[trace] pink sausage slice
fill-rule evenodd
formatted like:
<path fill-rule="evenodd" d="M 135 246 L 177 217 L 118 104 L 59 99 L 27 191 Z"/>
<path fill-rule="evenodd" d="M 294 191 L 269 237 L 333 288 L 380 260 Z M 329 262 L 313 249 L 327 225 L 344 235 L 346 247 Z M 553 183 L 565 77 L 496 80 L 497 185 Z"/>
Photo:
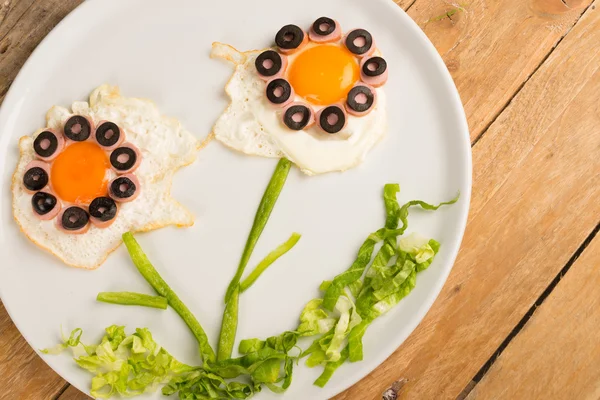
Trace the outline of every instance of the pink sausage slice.
<path fill-rule="evenodd" d="M 26 165 L 23 180 L 23 186 L 25 190 L 29 193 L 34 193 L 46 187 L 50 182 L 50 165 L 44 161 L 34 160 Z"/>
<path fill-rule="evenodd" d="M 112 198 L 103 196 L 94 199 L 90 204 L 88 209 L 90 216 L 90 220 L 92 224 L 99 228 L 105 228 L 111 225 L 116 220 L 118 213 L 118 205 Z"/>
<path fill-rule="evenodd" d="M 90 220 L 92 224 L 98 228 L 102 229 L 107 227 L 113 224 L 115 220 L 116 219 L 112 219 L 107 221 L 103 221 L 94 217 L 90 216 Z"/>
<path fill-rule="evenodd" d="M 260 78 L 265 81 L 268 81 L 275 78 L 281 78 L 284 74 L 288 64 L 287 56 L 279 53 L 273 50 L 266 50 L 257 57 L 255 61 L 255 67 Z"/>
<path fill-rule="evenodd" d="M 342 35 L 342 31 L 340 26 L 338 22 L 330 18 L 326 17 L 321 17 L 316 20 L 311 27 L 309 31 L 309 39 L 314 42 L 319 43 L 335 42 L 341 39 Z"/>
<path fill-rule="evenodd" d="M 73 115 L 68 118 L 63 127 L 63 132 L 68 142 L 82 142 L 88 140 L 93 140 L 95 130 L 95 126 L 93 120 L 87 116 L 81 115 Z"/>
<path fill-rule="evenodd" d="M 56 217 L 60 212 L 62 207 L 60 202 L 57 198 L 51 191 L 47 190 L 43 190 L 35 193 L 32 197 L 32 207 L 35 216 L 41 220 L 50 220 Z"/>
<path fill-rule="evenodd" d="M 374 87 L 379 87 L 383 85 L 387 82 L 388 77 L 388 73 L 387 62 L 381 57 L 376 56 L 376 57 L 365 58 L 361 63 L 360 70 L 361 76 L 361 80 L 365 83 Z"/>
<path fill-rule="evenodd" d="M 349 114 L 360 117 L 369 113 L 375 107 L 377 100 L 377 93 L 375 88 L 363 83 L 358 83 L 349 91 L 345 105 L 345 109 Z"/>
<path fill-rule="evenodd" d="M 325 107 L 318 112 L 316 116 L 316 122 L 319 127 L 325 132 L 330 134 L 334 134 L 340 132 L 347 124 L 347 115 L 343 105 L 338 104 Z"/>
<path fill-rule="evenodd" d="M 343 41 L 346 47 L 351 53 L 360 58 L 366 57 L 372 55 L 376 48 L 375 42 L 371 34 L 367 31 L 363 29 L 354 29 L 348 33 L 345 37 Z"/>
<path fill-rule="evenodd" d="M 117 202 L 129 202 L 135 200 L 138 196 L 141 190 L 141 187 L 139 181 L 135 175 L 131 174 L 125 174 L 113 179 L 109 184 L 109 196 Z"/>
<path fill-rule="evenodd" d="M 62 231 L 69 234 L 82 234 L 87 232 L 90 226 L 89 215 L 86 210 L 77 206 L 70 206 L 62 209 L 57 218 L 56 221 L 57 228 Z"/>
<path fill-rule="evenodd" d="M 283 122 L 288 128 L 297 131 L 310 128 L 315 122 L 314 110 L 307 104 L 299 102 L 292 102 L 285 107 L 283 111 Z"/>
<path fill-rule="evenodd" d="M 43 161 L 50 161 L 56 158 L 63 149 L 65 145 L 65 139 L 62 133 L 60 133 L 52 129 L 46 129 L 39 133 L 34 140 L 33 147 L 37 158 Z"/>
<path fill-rule="evenodd" d="M 126 136 L 124 130 L 115 123 L 110 121 L 103 120 L 99 122 L 96 128 L 93 136 L 93 140 L 101 146 L 104 150 L 111 151 L 115 149 L 121 145 L 124 141 Z"/>
<path fill-rule="evenodd" d="M 280 29 L 276 35 L 275 40 L 276 45 L 279 47 L 279 51 L 284 54 L 291 54 L 297 51 L 306 45 L 308 41 L 308 35 L 299 27 L 295 25 L 290 24 L 285 26 Z"/>
<path fill-rule="evenodd" d="M 112 151 L 110 155 L 110 161 L 112 169 L 120 175 L 130 173 L 136 170 L 139 166 L 142 159 L 142 155 L 139 149 L 134 145 L 132 143 L 126 142 Z"/>
<path fill-rule="evenodd" d="M 286 80 L 282 78 L 276 78 L 267 82 L 265 93 L 267 98 L 270 103 L 278 107 L 284 107 L 293 101 L 295 96 L 295 93 L 290 83 Z"/>

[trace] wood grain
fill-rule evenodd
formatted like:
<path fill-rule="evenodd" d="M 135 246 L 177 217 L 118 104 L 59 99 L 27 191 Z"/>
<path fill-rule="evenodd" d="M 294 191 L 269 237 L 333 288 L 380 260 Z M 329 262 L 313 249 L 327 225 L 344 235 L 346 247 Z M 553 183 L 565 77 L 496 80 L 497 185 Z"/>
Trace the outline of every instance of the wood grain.
<path fill-rule="evenodd" d="M 598 339 L 598 329 L 600 322 L 600 236 L 596 237 L 529 321 L 517 338 L 512 341 L 468 398 L 472 400 L 493 398 L 497 400 L 525 398 L 532 399 L 598 399 L 600 395 L 599 383 L 600 379 L 600 343 Z"/>
<path fill-rule="evenodd" d="M 0 399 L 49 399 L 58 394 L 66 382 L 56 375 L 32 349 L 21 335 L 11 320 L 2 304 L 0 302 L 0 380 L 2 387 L 0 394 Z"/>
<path fill-rule="evenodd" d="M 0 0 L 0 43 L 4 43 L 3 40 L 5 37 L 21 19 L 35 1 L 36 0 Z M 1 44 L 0 48 L 4 48 Z"/>
<path fill-rule="evenodd" d="M 416 0 L 394 0 L 394 2 L 404 9 L 405 10 L 406 10 L 411 6 L 412 6 L 415 1 Z"/>
<path fill-rule="evenodd" d="M 81 0 L 47 0 L 41 1 L 19 0 L 11 0 L 11 8 L 0 26 L 0 36 L 4 30 L 6 33 L 0 41 L 0 100 L 3 99 L 11 83 L 26 60 L 38 44 L 50 31 L 59 22 L 72 10 L 83 1 Z"/>
<path fill-rule="evenodd" d="M 597 76 L 600 63 L 600 12 L 591 8 L 474 147 L 474 183 L 471 215 L 461 251 L 450 277 L 438 299 L 424 320 L 403 345 L 373 373 L 340 396 L 336 400 L 377 399 L 392 382 L 402 378 L 410 380 L 400 392 L 400 398 L 421 399 L 454 399 L 470 381 L 552 280 L 599 221 L 600 211 L 600 139 L 599 86 Z"/>
<path fill-rule="evenodd" d="M 29 55 L 50 30 L 72 10 L 82 0 L 47 0 L 43 1 L 25 0 L 0 0 L 0 103 L 10 84 Z M 51 370 L 35 353 L 20 334 L 0 302 L 0 380 L 1 386 L 0 399 L 51 399 L 59 394 L 66 382 Z"/>
<path fill-rule="evenodd" d="M 532 9 L 532 0 L 506 0 L 500 1 L 484 0 L 462 1 L 428 0 L 417 0 L 407 12 L 422 28 L 441 54 L 454 79 L 464 105 L 473 140 L 479 137 L 562 38 L 571 28 L 582 12 L 582 7 L 587 6 L 591 0 L 581 0 L 580 4 L 558 15 L 550 15 L 544 10 Z M 557 3 L 563 4 L 563 0 L 547 0 L 546 8 Z"/>
<path fill-rule="evenodd" d="M 70 386 L 60 395 L 59 399 L 62 400 L 87 400 L 91 399 L 90 397 L 84 394 L 72 386 Z"/>

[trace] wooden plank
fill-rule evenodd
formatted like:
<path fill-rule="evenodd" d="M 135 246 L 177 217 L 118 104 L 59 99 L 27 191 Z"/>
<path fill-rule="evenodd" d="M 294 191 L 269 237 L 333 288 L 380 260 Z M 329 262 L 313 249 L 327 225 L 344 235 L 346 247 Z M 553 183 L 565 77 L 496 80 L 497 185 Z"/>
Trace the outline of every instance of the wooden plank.
<path fill-rule="evenodd" d="M 493 398 L 497 400 L 522 398 L 537 399 L 595 399 L 599 397 L 598 382 L 600 382 L 600 345 L 597 332 L 600 325 L 600 251 L 600 235 L 597 235 L 543 304 L 538 308 L 519 335 L 511 342 L 467 399 L 473 400 Z"/>
<path fill-rule="evenodd" d="M 484 131 L 561 39 L 567 33 L 591 0 L 570 0 L 571 7 L 566 7 L 563 0 L 538 0 L 537 8 L 532 7 L 533 0 L 508 0 L 498 1 L 476 0 L 471 1 L 417 0 L 408 13 L 422 28 L 441 54 L 454 79 L 464 105 L 473 141 Z M 549 14 L 559 4 L 563 6 L 562 13 Z"/>
<path fill-rule="evenodd" d="M 59 22 L 72 10 L 83 1 L 81 0 L 45 0 L 34 2 L 9 30 L 0 43 L 0 101 L 4 97 L 11 83 L 26 60 L 38 44 L 50 31 Z M 14 12 L 9 11 L 3 24 L 9 27 L 14 18 L 8 18 L 22 8 L 21 3 L 26 4 L 28 0 L 20 0 L 15 3 Z M 5 28 L 0 28 L 1 32 Z"/>
<path fill-rule="evenodd" d="M 21 335 L 11 320 L 2 304 L 0 302 L 0 383 L 2 388 L 1 399 L 47 399 L 56 396 L 64 386 L 66 382 L 53 372 L 33 350 Z"/>
<path fill-rule="evenodd" d="M 381 394 L 395 381 L 405 377 L 409 381 L 400 392 L 400 398 L 429 399 L 455 399 L 506 337 L 597 224 L 600 213 L 600 160 L 598 156 L 600 148 L 600 113 L 598 109 L 600 89 L 597 76 L 600 65 L 600 11 L 591 7 L 474 148 L 474 182 L 471 214 L 461 252 L 445 287 L 425 319 L 403 345 L 385 362 L 365 379 L 335 399 L 340 400 L 365 399 L 381 399 Z"/>
<path fill-rule="evenodd" d="M 7 42 L 3 40 L 9 31 L 10 32 L 16 24 L 23 16 L 35 1 L 36 0 L 0 0 L 0 54 L 5 53 L 1 50 L 7 46 Z"/>
<path fill-rule="evenodd" d="M 411 6 L 412 6 L 415 1 L 416 0 L 393 0 L 393 1 L 405 10 L 406 10 Z"/>
<path fill-rule="evenodd" d="M 43 1 L 27 0 L 0 0 L 0 103 L 10 84 L 29 55 L 50 30 L 74 8 L 81 3 L 81 0 L 47 0 Z M 51 370 L 35 353 L 20 334 L 0 302 L 0 385 L 3 391 L 0 397 L 10 399 L 48 399 L 57 396 L 67 383 Z"/>
<path fill-rule="evenodd" d="M 58 400 L 87 400 L 91 399 L 90 397 L 84 394 L 72 386 L 69 386 L 58 398 Z"/>

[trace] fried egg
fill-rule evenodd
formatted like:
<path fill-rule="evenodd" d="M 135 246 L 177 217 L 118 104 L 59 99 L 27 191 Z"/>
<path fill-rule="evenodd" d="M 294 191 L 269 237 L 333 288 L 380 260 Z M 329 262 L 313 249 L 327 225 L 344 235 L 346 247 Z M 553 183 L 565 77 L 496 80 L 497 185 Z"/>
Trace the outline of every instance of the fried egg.
<path fill-rule="evenodd" d="M 175 119 L 163 116 L 153 102 L 145 99 L 123 97 L 117 87 L 104 85 L 95 89 L 91 94 L 88 102 L 74 102 L 70 110 L 60 106 L 53 106 L 46 115 L 47 127 L 61 133 L 66 120 L 75 114 L 87 117 L 97 125 L 100 121 L 112 121 L 124 130 L 127 142 L 135 146 L 141 155 L 141 162 L 135 171 L 135 176 L 139 182 L 139 193 L 134 200 L 120 203 L 115 220 L 109 226 L 100 228 L 92 224 L 83 234 L 71 234 L 59 228 L 55 220 L 43 220 L 36 216 L 32 206 L 32 194 L 24 188 L 23 180 L 27 165 L 37 158 L 32 144 L 42 130 L 19 140 L 20 157 L 13 178 L 12 188 L 14 217 L 23 233 L 35 244 L 53 254 L 70 266 L 89 269 L 94 269 L 101 265 L 109 254 L 120 245 L 122 234 L 128 231 L 148 231 L 170 225 L 185 227 L 194 224 L 194 215 L 170 196 L 171 180 L 176 170 L 193 162 L 201 143 Z M 106 195 L 108 182 L 117 175 L 110 167 L 107 155 L 93 140 L 68 144 L 50 165 L 51 169 L 49 187 L 62 204 L 62 210 L 74 204 L 86 204 L 99 195 Z"/>
<path fill-rule="evenodd" d="M 265 50 L 241 52 L 229 45 L 221 43 L 213 43 L 211 57 L 229 60 L 234 66 L 234 72 L 225 88 L 231 103 L 217 120 L 213 128 L 214 137 L 227 146 L 245 154 L 276 158 L 285 157 L 296 164 L 307 176 L 336 171 L 345 171 L 362 163 L 367 154 L 387 133 L 386 100 L 383 88 L 376 88 L 377 103 L 367 115 L 361 116 L 347 115 L 347 125 L 335 135 L 326 134 L 315 125 L 299 131 L 290 130 L 282 121 L 281 108 L 274 107 L 265 96 L 265 82 L 256 73 L 255 58 Z M 335 44 L 324 44 L 311 42 L 296 53 L 288 55 L 286 77 L 294 89 L 295 94 L 294 101 L 310 102 L 315 113 L 327 105 L 339 103 L 359 79 L 359 63 L 343 48 Z"/>

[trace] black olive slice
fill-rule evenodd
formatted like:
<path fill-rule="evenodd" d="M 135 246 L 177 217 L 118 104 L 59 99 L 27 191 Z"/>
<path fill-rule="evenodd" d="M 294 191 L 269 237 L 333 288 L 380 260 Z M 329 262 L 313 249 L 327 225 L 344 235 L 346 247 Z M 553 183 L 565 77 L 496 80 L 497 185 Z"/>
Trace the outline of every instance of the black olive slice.
<path fill-rule="evenodd" d="M 375 97 L 373 92 L 368 86 L 357 85 L 349 91 L 347 98 L 347 104 L 350 109 L 356 112 L 360 113 L 364 112 L 368 110 L 373 106 Z M 356 99 L 362 96 L 365 100 L 364 102 L 360 102 Z"/>
<path fill-rule="evenodd" d="M 266 95 L 269 101 L 274 104 L 279 105 L 283 104 L 291 98 L 292 94 L 292 88 L 290 84 L 286 79 L 278 78 L 274 79 L 267 84 L 266 91 Z"/>
<path fill-rule="evenodd" d="M 279 30 L 276 35 L 275 42 L 278 47 L 285 50 L 290 50 L 298 48 L 302 44 L 304 40 L 305 35 L 302 29 L 296 25 L 290 24 L 291 25 L 286 25 Z"/>
<path fill-rule="evenodd" d="M 91 202 L 89 206 L 89 214 L 93 217 L 101 221 L 108 221 L 116 217 L 117 211 L 117 207 L 116 202 L 112 199 L 108 197 L 98 197 Z"/>
<path fill-rule="evenodd" d="M 320 17 L 313 23 L 312 28 L 316 34 L 321 36 L 325 36 L 329 35 L 335 31 L 336 27 L 336 23 L 333 19 L 326 17 Z M 322 28 L 325 27 L 325 29 Z"/>
<path fill-rule="evenodd" d="M 61 224 L 64 229 L 68 231 L 73 231 L 78 230 L 84 227 L 88 224 L 89 220 L 89 214 L 85 210 L 80 207 L 76 206 L 72 206 L 64 210 L 61 219 Z"/>
<path fill-rule="evenodd" d="M 137 160 L 137 154 L 134 149 L 124 146 L 123 147 L 119 147 L 112 151 L 110 155 L 110 162 L 113 167 L 118 171 L 127 171 L 131 169 L 135 164 Z M 118 161 L 120 160 L 127 158 L 125 161 Z"/>
<path fill-rule="evenodd" d="M 111 183 L 110 188 L 111 194 L 115 197 L 119 199 L 127 199 L 133 196 L 137 189 L 136 184 L 132 180 L 125 176 L 122 176 L 117 178 Z"/>
<path fill-rule="evenodd" d="M 387 68 L 387 63 L 382 57 L 376 56 L 377 57 L 372 57 L 367 60 L 363 63 L 362 72 L 365 75 L 369 77 L 376 77 L 384 74 Z"/>
<path fill-rule="evenodd" d="M 66 137 L 74 141 L 82 142 L 86 140 L 90 137 L 91 131 L 91 126 L 89 120 L 83 116 L 79 115 L 74 115 L 68 119 L 64 126 L 64 133 Z"/>
<path fill-rule="evenodd" d="M 100 145 L 105 147 L 109 147 L 113 146 L 118 143 L 121 137 L 121 131 L 118 125 L 110 121 L 106 121 L 96 128 L 96 132 L 95 134 L 96 140 Z"/>
<path fill-rule="evenodd" d="M 371 48 L 373 44 L 373 39 L 370 33 L 363 29 L 355 29 L 348 34 L 345 41 L 345 45 L 350 52 L 359 56 L 367 53 Z M 356 45 L 354 42 L 358 40 L 365 42 L 361 45 Z"/>
<path fill-rule="evenodd" d="M 289 128 L 293 130 L 302 130 L 308 125 L 311 120 L 312 116 L 312 110 L 308 107 L 304 105 L 300 104 L 293 104 L 286 109 L 284 113 L 283 121 L 285 125 Z"/>
<path fill-rule="evenodd" d="M 49 193 L 43 192 L 36 192 L 32 197 L 32 201 L 31 199 L 33 210 L 39 215 L 43 215 L 47 214 L 55 208 L 57 204 L 57 198 L 53 195 Z"/>
<path fill-rule="evenodd" d="M 49 179 L 48 173 L 44 169 L 40 167 L 33 167 L 25 172 L 23 179 L 24 186 L 31 191 L 36 191 L 40 190 L 45 187 L 48 183 Z"/>
<path fill-rule="evenodd" d="M 318 122 L 321 128 L 326 132 L 331 134 L 336 133 L 342 130 L 346 124 L 346 115 L 342 109 L 337 106 L 333 105 L 325 108 L 321 111 Z M 329 121 L 330 118 L 334 120 L 334 122 Z"/>
<path fill-rule="evenodd" d="M 266 50 L 257 57 L 255 61 L 255 66 L 259 74 L 266 77 L 271 77 L 275 75 L 280 72 L 283 66 L 283 61 L 281 55 L 275 51 L 271 50 Z M 269 67 L 266 66 L 269 65 Z"/>
<path fill-rule="evenodd" d="M 38 135 L 34 141 L 33 145 L 35 153 L 39 156 L 44 158 L 51 157 L 58 149 L 59 144 L 59 140 L 57 136 L 53 132 L 49 131 L 43 131 Z"/>

